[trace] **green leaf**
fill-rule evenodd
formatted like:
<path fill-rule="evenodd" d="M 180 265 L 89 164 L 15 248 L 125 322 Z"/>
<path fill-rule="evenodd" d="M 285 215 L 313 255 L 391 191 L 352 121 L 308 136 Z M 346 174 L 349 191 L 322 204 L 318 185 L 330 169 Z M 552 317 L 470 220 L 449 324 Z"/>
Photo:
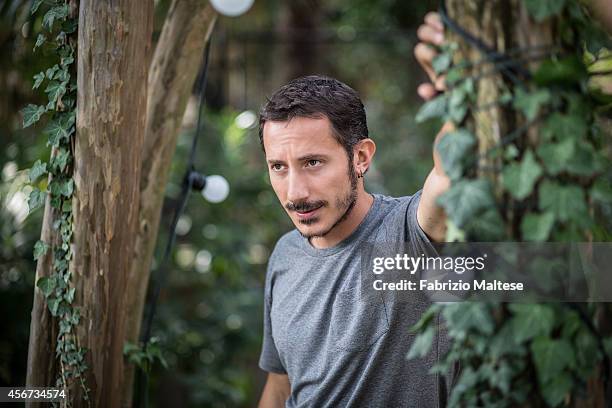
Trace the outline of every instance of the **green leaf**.
<path fill-rule="evenodd" d="M 35 260 L 46 254 L 49 248 L 49 245 L 40 240 L 39 240 L 35 243 L 34 248 L 33 255 Z"/>
<path fill-rule="evenodd" d="M 417 113 L 415 119 L 418 124 L 432 118 L 441 117 L 445 115 L 446 111 L 447 97 L 443 94 L 442 94 L 424 103 Z"/>
<path fill-rule="evenodd" d="M 516 93 L 513 105 L 515 108 L 521 110 L 528 120 L 531 121 L 536 117 L 541 107 L 549 102 L 551 98 L 550 91 L 543 89 L 531 92 L 526 92 L 522 89 L 519 88 Z"/>
<path fill-rule="evenodd" d="M 461 86 L 457 86 L 451 91 L 448 106 L 448 114 L 451 120 L 455 123 L 460 123 L 464 118 L 467 112 L 467 106 L 466 99 L 469 93 Z M 462 85 L 470 82 L 466 80 Z"/>
<path fill-rule="evenodd" d="M 477 217 L 475 217 L 467 224 L 465 228 L 468 232 L 470 237 L 476 241 L 489 242 L 496 242 L 503 239 L 505 235 L 504 222 L 499 213 L 495 208 L 490 208 Z"/>
<path fill-rule="evenodd" d="M 539 381 L 543 384 L 545 384 L 557 377 L 560 376 L 562 371 L 567 367 L 573 365 L 575 359 L 573 349 L 570 343 L 564 339 L 553 339 L 543 336 L 535 339 L 531 345 L 531 350 L 534 362 L 537 369 Z"/>
<path fill-rule="evenodd" d="M 42 26 L 49 31 L 52 31 L 55 21 L 63 19 L 67 17 L 69 13 L 69 8 L 67 4 L 63 4 L 51 8 L 47 12 L 43 17 Z"/>
<path fill-rule="evenodd" d="M 55 105 L 60 98 L 66 93 L 66 83 L 55 81 L 50 82 L 45 91 L 48 95 L 49 103 Z"/>
<path fill-rule="evenodd" d="M 73 122 L 70 116 L 63 115 L 50 121 L 44 130 L 44 132 L 48 137 L 48 144 L 52 146 L 57 146 L 63 141 L 67 141 L 72 131 Z"/>
<path fill-rule="evenodd" d="M 50 165 L 54 168 L 59 169 L 62 173 L 66 167 L 71 160 L 70 152 L 66 149 L 62 147 L 63 148 L 59 148 L 55 156 L 51 158 Z"/>
<path fill-rule="evenodd" d="M 575 147 L 575 140 L 568 138 L 558 143 L 551 142 L 549 143 L 544 143 L 539 146 L 537 150 L 538 157 L 542 160 L 547 172 L 552 175 L 556 175 L 565 169 L 567 161 L 571 158 L 574 153 Z"/>
<path fill-rule="evenodd" d="M 45 0 L 34 0 L 31 7 L 30 12 L 33 15 L 38 9 L 43 2 Z"/>
<path fill-rule="evenodd" d="M 30 213 L 42 206 L 43 206 L 46 198 L 46 193 L 35 187 L 34 187 L 31 192 L 29 196 L 28 203 L 29 211 Z"/>
<path fill-rule="evenodd" d="M 462 161 L 466 155 L 476 143 L 473 135 L 468 131 L 464 129 L 460 129 L 446 134 L 445 134 L 436 146 L 436 148 L 440 155 L 445 173 L 453 180 L 460 178 L 463 171 Z"/>
<path fill-rule="evenodd" d="M 612 203 L 612 189 L 611 184 L 600 178 L 594 184 L 590 191 L 591 196 L 593 199 L 602 203 Z"/>
<path fill-rule="evenodd" d="M 45 297 L 47 297 L 52 293 L 56 286 L 56 282 L 55 278 L 51 277 L 44 276 L 40 278 L 39 278 L 36 284 L 36 285 L 43 293 Z"/>
<path fill-rule="evenodd" d="M 41 72 L 33 76 L 34 81 L 33 88 L 33 89 L 37 89 L 43 81 L 45 78 L 44 72 Z"/>
<path fill-rule="evenodd" d="M 450 67 L 452 60 L 452 55 L 449 51 L 440 53 L 433 59 L 432 63 L 432 67 L 436 73 L 436 74 L 440 74 L 446 71 Z"/>
<path fill-rule="evenodd" d="M 558 59 L 551 59 L 543 61 L 533 76 L 534 81 L 539 85 L 544 86 L 555 84 L 564 85 L 571 85 L 579 82 L 582 80 L 587 78 L 587 71 L 581 60 L 575 56 Z"/>
<path fill-rule="evenodd" d="M 528 213 L 523 219 L 521 223 L 521 227 L 522 237 L 524 241 L 532 241 L 543 242 L 547 241 L 554 223 L 555 217 L 552 212 L 545 212 L 541 214 Z"/>
<path fill-rule="evenodd" d="M 41 34 L 38 34 L 33 50 L 34 51 L 38 48 L 42 46 L 46 41 L 46 37 L 44 34 L 40 33 Z"/>
<path fill-rule="evenodd" d="M 23 129 L 28 127 L 39 120 L 41 116 L 46 110 L 44 106 L 40 106 L 29 104 L 21 111 L 23 115 Z"/>
<path fill-rule="evenodd" d="M 556 182 L 549 181 L 545 181 L 539 190 L 539 206 L 542 211 L 550 211 L 555 214 L 556 218 L 562 221 L 574 220 L 579 222 L 584 221 L 584 217 L 588 217 L 588 213 L 583 190 L 579 187 L 575 185 L 562 186 Z"/>
<path fill-rule="evenodd" d="M 435 333 L 435 327 L 429 326 L 421 333 L 416 336 L 408 353 L 406 357 L 407 359 L 420 358 L 424 357 L 429 351 L 431 347 Z"/>
<path fill-rule="evenodd" d="M 527 150 L 521 162 L 511 164 L 504 168 L 503 173 L 503 184 L 507 191 L 516 199 L 521 200 L 529 196 L 533 190 L 534 185 L 542 173 L 542 169 L 536 161 L 531 150 Z"/>
<path fill-rule="evenodd" d="M 54 196 L 60 196 L 71 197 L 73 192 L 74 184 L 74 179 L 54 179 L 49 185 L 49 189 L 53 197 Z"/>
<path fill-rule="evenodd" d="M 29 171 L 29 177 L 30 183 L 32 183 L 36 181 L 39 177 L 47 173 L 47 167 L 46 163 L 41 162 L 41 160 L 37 160 Z"/>
<path fill-rule="evenodd" d="M 588 127 L 585 118 L 575 115 L 566 115 L 556 112 L 548 117 L 541 129 L 542 136 L 548 140 L 552 140 L 553 139 L 562 141 L 564 140 L 571 139 L 575 140 L 583 138 L 586 134 Z"/>
<path fill-rule="evenodd" d="M 591 144 L 581 139 L 576 145 L 575 153 L 567 160 L 566 166 L 569 173 L 585 176 L 590 176 L 605 169 L 606 163 L 605 159 L 596 152 Z"/>
<path fill-rule="evenodd" d="M 566 394 L 570 392 L 572 388 L 573 383 L 571 377 L 568 373 L 562 373 L 561 375 L 557 376 L 550 381 L 546 383 L 542 386 L 542 394 L 548 405 L 554 407 L 558 405 L 564 401 Z"/>
<path fill-rule="evenodd" d="M 489 335 L 493 333 L 494 329 L 494 321 L 486 305 L 482 303 L 472 302 L 467 302 L 463 303 L 456 303 L 447 305 L 443 310 L 443 314 L 449 330 L 449 335 L 453 337 L 460 332 L 465 333 L 471 330 Z"/>
<path fill-rule="evenodd" d="M 450 189 L 443 194 L 438 199 L 438 204 L 445 208 L 446 212 L 451 220 L 460 228 L 475 215 L 485 208 L 494 206 L 494 201 L 492 196 L 489 181 L 482 179 L 474 180 L 461 180 L 451 185 Z"/>
<path fill-rule="evenodd" d="M 536 21 L 540 22 L 547 18 L 560 13 L 563 8 L 565 4 L 565 0 L 523 0 L 528 12 Z"/>
<path fill-rule="evenodd" d="M 515 342 L 518 344 L 536 337 L 549 335 L 554 326 L 555 317 L 553 309 L 549 306 L 536 304 L 510 304 L 509 308 L 514 314 L 511 320 L 512 332 Z"/>
<path fill-rule="evenodd" d="M 60 298 L 51 298 L 53 299 L 48 299 L 48 307 L 52 315 L 53 316 L 57 316 L 61 300 Z"/>
<path fill-rule="evenodd" d="M 75 288 L 73 287 L 68 290 L 65 295 L 64 298 L 68 304 L 72 304 L 72 303 L 74 299 L 75 292 Z"/>

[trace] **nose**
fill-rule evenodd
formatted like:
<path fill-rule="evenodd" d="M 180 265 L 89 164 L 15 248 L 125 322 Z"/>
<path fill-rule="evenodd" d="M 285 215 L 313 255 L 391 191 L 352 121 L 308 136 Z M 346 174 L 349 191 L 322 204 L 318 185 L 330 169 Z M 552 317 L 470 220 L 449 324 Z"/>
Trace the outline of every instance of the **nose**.
<path fill-rule="evenodd" d="M 309 194 L 306 177 L 297 171 L 290 171 L 289 174 L 288 181 L 287 200 L 291 202 L 296 203 L 302 201 L 307 200 Z"/>

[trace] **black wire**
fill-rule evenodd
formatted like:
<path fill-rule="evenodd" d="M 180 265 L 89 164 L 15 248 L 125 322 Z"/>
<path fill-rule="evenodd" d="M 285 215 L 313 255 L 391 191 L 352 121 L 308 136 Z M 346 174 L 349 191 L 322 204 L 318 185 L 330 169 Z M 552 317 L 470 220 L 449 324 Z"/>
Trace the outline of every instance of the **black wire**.
<path fill-rule="evenodd" d="M 511 60 L 510 56 L 504 53 L 500 53 L 495 49 L 486 44 L 480 39 L 476 37 L 467 31 L 456 22 L 448 15 L 445 0 L 440 0 L 439 5 L 439 13 L 444 24 L 458 35 L 469 44 L 471 45 L 481 52 L 487 59 L 493 63 L 497 61 Z M 523 86 L 526 84 L 516 75 L 514 71 L 518 74 L 527 79 L 531 78 L 531 74 L 521 66 L 517 64 L 510 69 L 509 67 L 502 67 L 499 69 L 503 75 L 515 84 Z"/>
<path fill-rule="evenodd" d="M 158 301 L 162 287 L 164 287 L 167 280 L 166 266 L 169 261 L 176 238 L 176 228 L 181 215 L 184 213 L 189 196 L 193 186 L 193 179 L 189 176 L 194 169 L 197 143 L 201 133 L 202 121 L 202 112 L 205 105 L 205 92 L 210 55 L 210 49 L 212 38 L 209 38 L 204 51 L 203 73 L 199 91 L 200 93 L 197 123 L 192 142 L 191 149 L 182 186 L 181 193 L 174 213 L 172 222 L 169 229 L 169 235 L 163 255 L 162 260 L 159 265 L 152 273 L 152 281 L 153 285 L 151 293 L 146 306 L 144 321 L 140 341 L 145 350 L 151 336 L 152 324 L 156 311 Z M 148 406 L 148 373 L 141 369 L 138 372 L 138 378 L 140 401 L 144 401 L 144 407 Z"/>

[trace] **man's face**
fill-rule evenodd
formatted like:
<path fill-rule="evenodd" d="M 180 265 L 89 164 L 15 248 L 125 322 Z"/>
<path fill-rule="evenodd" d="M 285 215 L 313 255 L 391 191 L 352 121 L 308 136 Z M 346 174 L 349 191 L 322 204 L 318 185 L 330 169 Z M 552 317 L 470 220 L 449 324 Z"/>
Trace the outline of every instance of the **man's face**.
<path fill-rule="evenodd" d="M 263 131 L 263 141 L 271 184 L 280 202 L 301 234 L 307 238 L 324 236 L 349 216 L 357 197 L 357 181 L 356 174 L 347 156 L 345 149 L 334 139 L 330 122 L 326 117 L 318 119 L 297 117 L 287 122 L 269 121 L 265 123 Z"/>

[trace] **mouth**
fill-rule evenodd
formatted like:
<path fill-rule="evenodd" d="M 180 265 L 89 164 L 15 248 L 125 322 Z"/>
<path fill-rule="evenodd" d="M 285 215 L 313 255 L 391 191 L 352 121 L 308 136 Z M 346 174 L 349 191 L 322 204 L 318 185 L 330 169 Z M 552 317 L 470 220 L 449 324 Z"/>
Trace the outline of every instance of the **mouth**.
<path fill-rule="evenodd" d="M 321 206 L 318 207 L 313 209 L 305 212 L 295 211 L 298 216 L 301 220 L 309 219 L 315 216 L 316 212 L 323 207 Z"/>

